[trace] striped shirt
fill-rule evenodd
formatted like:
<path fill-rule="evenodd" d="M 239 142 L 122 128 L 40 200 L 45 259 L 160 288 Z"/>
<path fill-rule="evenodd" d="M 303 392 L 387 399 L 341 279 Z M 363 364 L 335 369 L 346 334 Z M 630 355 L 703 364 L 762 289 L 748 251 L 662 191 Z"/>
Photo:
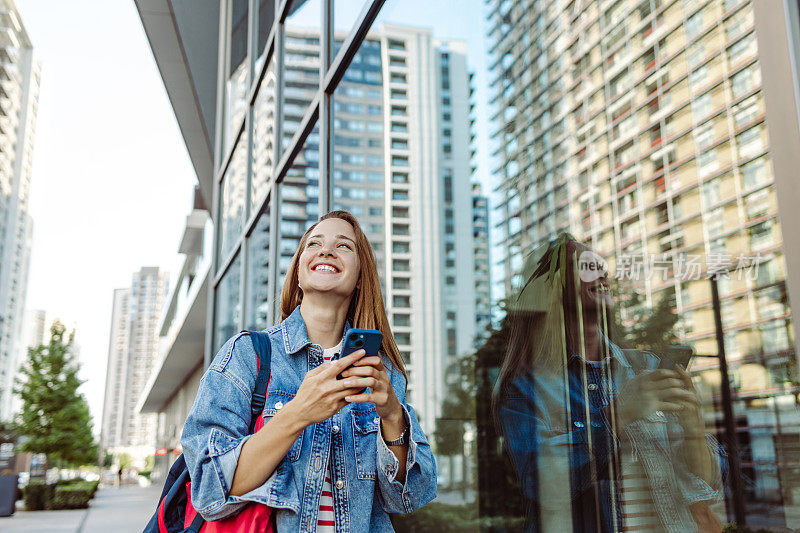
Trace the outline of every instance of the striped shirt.
<path fill-rule="evenodd" d="M 335 533 L 335 524 L 334 503 L 333 499 L 331 478 L 329 465 L 326 465 L 326 474 L 322 490 L 319 509 L 317 527 L 317 533 Z M 340 340 L 339 344 L 331 348 L 324 349 L 323 353 L 323 357 L 326 362 L 334 358 L 338 353 L 342 344 Z"/>

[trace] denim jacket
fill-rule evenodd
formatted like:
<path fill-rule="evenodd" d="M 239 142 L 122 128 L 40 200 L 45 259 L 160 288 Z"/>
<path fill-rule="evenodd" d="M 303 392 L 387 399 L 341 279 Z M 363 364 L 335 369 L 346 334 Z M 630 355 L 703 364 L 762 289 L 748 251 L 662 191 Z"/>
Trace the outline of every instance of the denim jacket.
<path fill-rule="evenodd" d="M 336 532 L 394 531 L 387 513 L 415 511 L 436 497 L 436 466 L 433 454 L 412 407 L 405 402 L 405 377 L 383 357 L 394 390 L 402 406 L 409 429 L 409 445 L 404 484 L 396 479 L 399 462 L 383 441 L 375 405 L 370 403 L 349 404 L 328 419 L 305 428 L 270 477 L 260 486 L 241 496 L 230 495 L 230 489 L 242 447 L 249 437 L 250 403 L 257 373 L 256 356 L 249 335 L 239 334 L 225 343 L 202 378 L 194 404 L 186 420 L 181 441 L 192 481 L 191 494 L 194 507 L 208 520 L 218 520 L 235 514 L 250 502 L 266 504 L 274 509 L 278 531 L 316 531 L 320 499 L 327 465 L 331 468 Z M 265 422 L 293 398 L 307 372 L 323 363 L 323 348 L 309 341 L 299 305 L 285 321 L 267 330 L 272 348 L 271 375 L 264 412 Z M 345 324 L 344 335 L 350 327 Z"/>

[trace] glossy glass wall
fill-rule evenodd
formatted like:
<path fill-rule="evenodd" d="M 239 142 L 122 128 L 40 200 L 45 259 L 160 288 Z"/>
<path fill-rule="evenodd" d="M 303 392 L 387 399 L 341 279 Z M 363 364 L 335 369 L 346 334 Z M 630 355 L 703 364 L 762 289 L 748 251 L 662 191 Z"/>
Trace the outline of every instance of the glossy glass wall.
<path fill-rule="evenodd" d="M 439 465 L 440 504 L 396 523 L 397 530 L 426 522 L 475 531 L 492 527 L 549 531 L 640 530 L 674 519 L 673 531 L 705 521 L 767 528 L 800 527 L 800 382 L 787 283 L 795 282 L 784 261 L 782 244 L 788 230 L 780 228 L 751 2 L 734 0 L 690 1 L 517 2 L 489 0 L 483 13 L 452 10 L 453 19 L 486 16 L 484 40 L 489 51 L 488 93 L 471 105 L 491 108 L 488 128 L 494 147 L 483 146 L 444 122 L 437 125 L 443 161 L 449 149 L 493 151 L 483 177 L 492 192 L 491 207 L 476 193 L 472 213 L 472 238 L 489 242 L 491 260 L 476 246 L 474 271 L 482 278 L 497 273 L 495 290 L 481 294 L 486 306 L 474 351 L 458 350 L 448 330 L 463 314 L 463 301 L 442 312 L 445 376 L 437 412 L 419 412 L 438 421 L 432 441 Z M 390 269 L 381 273 L 395 334 L 401 344 L 413 334 L 413 242 L 408 162 L 416 139 L 405 118 L 414 97 L 403 92 L 414 75 L 401 44 L 368 37 L 379 21 L 439 27 L 422 15 L 394 20 L 396 2 L 354 2 L 232 0 L 223 4 L 226 44 L 222 69 L 215 211 L 217 231 L 211 354 L 231 335 L 244 328 L 264 328 L 281 320 L 276 305 L 283 273 L 303 231 L 322 212 L 343 206 L 361 217 L 381 260 L 391 254 Z M 524 342 L 539 339 L 552 309 L 524 302 L 541 281 L 542 252 L 565 233 L 600 257 L 564 254 L 560 272 L 589 293 L 581 306 L 604 301 L 603 313 L 574 312 L 578 299 L 563 286 L 558 303 L 578 319 L 546 329 L 546 338 L 564 334 L 565 365 L 541 368 L 541 351 Z M 634 420 L 622 406 L 624 386 L 660 366 L 673 370 L 667 361 L 681 364 L 692 382 L 681 385 L 701 407 L 699 426 L 659 408 L 648 414 L 664 439 L 632 437 Z M 441 248 L 440 277 L 444 287 L 462 277 L 447 230 L 458 213 L 442 213 L 442 231 L 430 234 Z M 593 367 L 584 332 L 596 327 L 602 338 L 599 360 L 612 359 L 631 369 L 628 375 Z M 444 118 L 452 97 L 442 85 L 446 59 L 426 68 L 440 86 L 425 104 Z M 702 481 L 692 493 L 658 476 Z M 582 268 L 594 263 L 609 276 L 583 279 Z M 389 79 L 374 80 L 382 61 L 391 65 Z M 441 180 L 443 192 L 454 186 L 451 174 L 427 177 Z M 683 501 L 671 515 L 658 511 L 679 496 Z M 691 458 L 700 456 L 710 471 L 701 476 Z M 414 365 L 411 382 L 421 382 L 425 373 Z M 691 455 L 701 435 L 708 451 Z M 544 384 L 539 380 L 555 368 L 562 373 Z"/>

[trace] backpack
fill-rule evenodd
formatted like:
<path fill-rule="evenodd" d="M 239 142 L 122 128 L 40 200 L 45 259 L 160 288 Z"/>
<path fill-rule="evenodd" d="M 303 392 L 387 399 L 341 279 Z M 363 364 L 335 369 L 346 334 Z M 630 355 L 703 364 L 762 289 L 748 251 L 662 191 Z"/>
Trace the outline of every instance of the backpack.
<path fill-rule="evenodd" d="M 182 453 L 172 465 L 166 478 L 156 511 L 144 529 L 142 533 L 198 533 L 206 522 L 200 514 L 196 512 L 192 505 L 187 484 L 191 482 L 188 469 Z M 258 372 L 251 402 L 251 419 L 249 427 L 249 434 L 253 433 L 264 407 L 270 375 L 271 349 L 268 335 L 264 332 L 243 331 L 251 337 L 259 363 Z M 189 526 L 185 526 L 187 516 L 194 515 Z"/>

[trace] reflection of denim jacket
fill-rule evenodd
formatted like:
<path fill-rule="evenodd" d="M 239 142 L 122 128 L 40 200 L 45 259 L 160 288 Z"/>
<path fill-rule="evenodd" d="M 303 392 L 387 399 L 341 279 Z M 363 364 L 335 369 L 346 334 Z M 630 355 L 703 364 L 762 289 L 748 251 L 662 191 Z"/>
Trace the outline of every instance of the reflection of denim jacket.
<path fill-rule="evenodd" d="M 400 371 L 389 370 L 391 381 L 410 427 L 405 484 L 395 479 L 399 461 L 383 442 L 374 404 L 350 404 L 325 421 L 307 427 L 263 485 L 241 496 L 234 496 L 229 493 L 242 445 L 248 439 L 249 409 L 257 371 L 255 353 L 250 336 L 240 334 L 226 342 L 202 378 L 195 402 L 187 418 L 181 441 L 192 481 L 192 503 L 205 518 L 215 520 L 234 514 L 250 502 L 259 502 L 275 508 L 278 531 L 315 530 L 326 466 L 330 466 L 337 531 L 392 531 L 387 512 L 410 512 L 423 506 L 436 496 L 436 469 L 434 457 L 413 410 L 405 401 L 405 379 Z M 272 346 L 271 378 L 263 416 L 268 419 L 294 397 L 306 373 L 323 362 L 323 349 L 308 339 L 305 325 L 298 306 L 285 321 L 267 330 Z"/>
<path fill-rule="evenodd" d="M 658 358 L 652 354 L 638 350 L 622 350 L 610 343 L 612 357 L 594 368 L 577 356 L 571 357 L 566 372 L 531 372 L 515 379 L 500 398 L 499 414 L 506 446 L 510 454 L 529 508 L 526 531 L 608 531 L 621 529 L 620 490 L 617 455 L 620 438 L 627 439 L 646 471 L 654 502 L 665 531 L 691 531 L 697 529 L 687 507 L 694 502 L 718 499 L 721 495 L 721 481 L 718 476 L 713 488 L 690 472 L 681 458 L 682 430 L 675 416 L 658 414 L 633 423 L 621 430 L 606 415 L 605 408 L 624 384 L 639 372 L 657 368 Z M 717 458 L 719 448 L 711 441 L 709 447 Z M 581 364 L 590 368 L 584 375 Z"/>

